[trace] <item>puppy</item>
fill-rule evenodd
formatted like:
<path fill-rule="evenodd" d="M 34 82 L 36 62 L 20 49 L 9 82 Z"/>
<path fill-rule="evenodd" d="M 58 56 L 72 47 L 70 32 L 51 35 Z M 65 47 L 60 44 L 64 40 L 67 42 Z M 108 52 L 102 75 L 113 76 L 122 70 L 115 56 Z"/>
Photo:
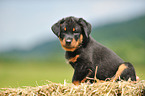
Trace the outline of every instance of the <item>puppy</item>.
<path fill-rule="evenodd" d="M 60 20 L 52 26 L 52 30 L 54 33 L 59 39 L 63 49 L 66 51 L 65 56 L 67 60 L 68 60 L 70 64 L 74 69 L 74 74 L 72 79 L 72 83 L 73 83 L 76 85 L 80 84 L 82 81 L 82 83 L 87 81 L 88 80 L 87 77 L 92 78 L 97 78 L 97 80 L 105 81 L 109 77 L 111 81 L 115 81 L 120 79 L 127 80 L 130 78 L 132 81 L 136 81 L 136 74 L 134 68 L 132 64 L 128 62 L 124 62 L 121 58 L 112 51 L 96 41 L 90 36 L 91 30 L 91 24 L 86 21 L 82 18 L 78 18 L 74 17 L 70 16 L 72 17 L 67 17 Z M 95 80 L 90 80 L 90 82 L 93 82 Z"/>

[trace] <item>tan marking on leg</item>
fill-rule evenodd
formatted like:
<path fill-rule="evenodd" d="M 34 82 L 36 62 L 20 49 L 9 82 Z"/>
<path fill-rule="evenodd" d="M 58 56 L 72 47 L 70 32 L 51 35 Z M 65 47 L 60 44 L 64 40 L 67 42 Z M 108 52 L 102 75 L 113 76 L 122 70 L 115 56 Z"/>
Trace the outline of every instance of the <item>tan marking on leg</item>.
<path fill-rule="evenodd" d="M 125 64 L 121 64 L 118 69 L 115 75 L 115 77 L 113 77 L 111 81 L 116 81 L 125 69 L 128 68 Z"/>
<path fill-rule="evenodd" d="M 88 79 L 86 77 L 80 82 L 83 83 Z"/>
<path fill-rule="evenodd" d="M 72 82 L 74 85 L 78 85 L 76 86 L 80 85 L 80 81 L 74 81 Z"/>
<path fill-rule="evenodd" d="M 89 73 L 87 75 L 81 82 L 82 83 L 84 83 L 87 79 L 87 77 L 89 77 L 91 75 L 92 71 L 93 70 L 89 69 Z"/>
<path fill-rule="evenodd" d="M 75 57 L 69 59 L 69 62 L 73 62 L 73 63 L 77 61 L 77 60 L 80 55 L 76 55 Z"/>

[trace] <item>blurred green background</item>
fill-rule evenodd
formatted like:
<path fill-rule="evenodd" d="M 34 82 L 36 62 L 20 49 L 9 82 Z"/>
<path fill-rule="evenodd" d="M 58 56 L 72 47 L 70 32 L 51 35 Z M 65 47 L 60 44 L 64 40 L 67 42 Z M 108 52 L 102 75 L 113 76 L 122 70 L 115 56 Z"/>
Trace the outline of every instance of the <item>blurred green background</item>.
<path fill-rule="evenodd" d="M 8 87 L 12 87 L 33 86 L 37 86 L 42 85 L 50 81 L 58 83 L 63 83 L 65 79 L 67 83 L 71 83 L 71 80 L 73 75 L 73 71 L 72 67 L 68 64 L 67 64 L 65 59 L 64 56 L 64 52 L 56 36 L 53 37 L 56 39 L 50 40 L 46 40 L 29 49 L 30 50 L 24 50 L 20 48 L 10 48 L 10 50 L 8 50 L 0 51 L 0 88 Z M 93 23 L 92 25 L 93 27 L 91 35 L 94 38 L 99 42 L 108 47 L 117 53 L 123 60 L 127 62 L 131 62 L 134 66 L 136 71 L 136 73 L 140 78 L 141 80 L 145 78 L 145 24 L 145 14 L 144 14 L 142 15 L 141 15 L 131 19 L 127 19 L 120 22 L 111 22 L 104 24 L 100 26 L 97 26 L 98 23 L 97 20 L 93 19 Z M 58 15 L 57 20 L 62 19 Z M 53 34 L 50 30 L 50 33 L 48 31 L 47 35 L 51 33 Z M 49 27 L 50 28 L 52 24 L 52 21 Z M 17 33 L 13 35 L 17 36 Z M 39 28 L 38 26 L 36 29 Z M 84 14 L 79 14 L 82 15 Z"/>

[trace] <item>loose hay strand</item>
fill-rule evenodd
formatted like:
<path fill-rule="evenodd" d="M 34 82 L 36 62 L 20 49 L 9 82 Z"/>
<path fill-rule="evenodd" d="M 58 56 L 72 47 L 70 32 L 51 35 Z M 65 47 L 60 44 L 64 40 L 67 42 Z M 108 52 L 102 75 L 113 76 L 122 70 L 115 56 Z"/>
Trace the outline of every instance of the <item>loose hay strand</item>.
<path fill-rule="evenodd" d="M 82 84 L 78 86 L 72 85 L 74 84 L 64 82 L 64 84 L 53 83 L 49 81 L 48 84 L 42 86 L 32 87 L 14 88 L 1 88 L 0 92 L 0 96 L 5 96 L 5 95 L 9 96 L 13 96 L 17 95 L 24 96 L 26 95 L 31 96 L 42 96 L 40 95 L 49 96 L 57 96 L 55 95 L 64 96 L 81 96 L 98 96 L 102 95 L 109 96 L 123 96 L 127 95 L 132 96 L 145 96 L 145 81 L 143 80 L 142 80 L 137 83 L 133 83 L 126 81 L 110 82 L 111 81 L 106 82 L 92 83 L 94 84 L 82 83 Z"/>

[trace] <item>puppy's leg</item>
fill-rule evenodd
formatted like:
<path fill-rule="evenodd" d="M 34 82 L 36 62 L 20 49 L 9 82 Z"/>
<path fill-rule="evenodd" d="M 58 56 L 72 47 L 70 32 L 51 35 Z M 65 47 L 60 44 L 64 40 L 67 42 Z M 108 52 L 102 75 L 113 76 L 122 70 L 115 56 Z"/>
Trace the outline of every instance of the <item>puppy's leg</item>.
<path fill-rule="evenodd" d="M 92 73 L 93 72 L 90 68 L 89 71 L 89 72 L 86 76 L 81 82 L 82 83 L 83 83 L 87 80 L 87 76 L 88 78 Z"/>
<path fill-rule="evenodd" d="M 86 78 L 92 74 L 92 70 L 90 69 L 82 71 L 78 70 L 75 70 L 73 77 L 72 83 L 75 85 L 80 85 L 78 84 L 83 83 L 88 79 Z"/>
<path fill-rule="evenodd" d="M 128 62 L 124 62 L 124 64 L 121 64 L 118 69 L 115 75 L 111 80 L 111 81 L 115 81 L 120 77 L 122 79 L 127 81 L 130 77 L 132 81 L 136 81 L 136 76 L 134 68 L 132 64 Z"/>
<path fill-rule="evenodd" d="M 106 82 L 103 80 L 96 79 L 98 78 L 96 77 L 97 75 L 98 66 L 96 66 L 94 78 L 90 78 L 89 76 L 94 72 L 90 69 L 89 68 L 90 73 L 89 71 L 88 75 L 80 82 L 83 83 L 87 80 L 91 80 L 91 83 L 95 82 L 93 83 L 98 82 Z"/>
<path fill-rule="evenodd" d="M 128 68 L 125 64 L 121 64 L 118 69 L 115 75 L 111 80 L 112 81 L 116 81 L 120 76 L 124 70 Z"/>
<path fill-rule="evenodd" d="M 125 65 L 129 67 L 128 68 L 124 70 L 120 77 L 122 77 L 120 78 L 127 81 L 129 78 L 133 81 L 136 81 L 136 77 L 137 79 L 136 75 L 135 70 L 132 64 L 128 62 L 124 62 Z"/>

